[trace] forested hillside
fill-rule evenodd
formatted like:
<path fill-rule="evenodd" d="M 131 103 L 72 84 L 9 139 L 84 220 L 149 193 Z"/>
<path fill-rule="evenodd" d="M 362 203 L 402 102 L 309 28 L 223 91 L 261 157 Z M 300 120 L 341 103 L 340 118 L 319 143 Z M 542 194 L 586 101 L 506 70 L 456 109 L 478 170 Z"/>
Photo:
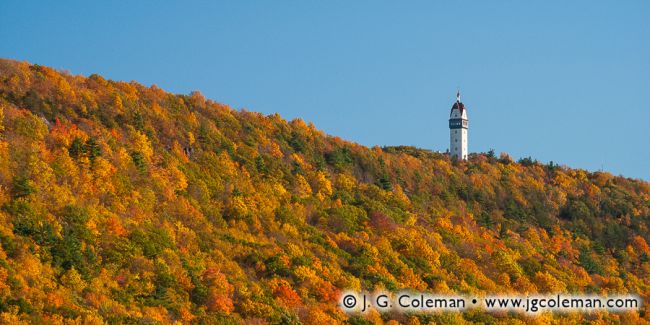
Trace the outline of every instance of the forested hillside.
<path fill-rule="evenodd" d="M 322 133 L 313 124 L 228 107 L 198 94 L 177 95 L 133 82 L 114 82 L 97 75 L 75 76 L 46 67 L 0 59 L 0 322 L 60 323 L 72 320 L 94 323 L 251 322 L 270 323 L 399 322 L 413 324 L 435 322 L 549 321 L 614 320 L 626 323 L 649 320 L 645 304 L 639 313 L 543 315 L 535 318 L 517 314 L 492 314 L 477 310 L 460 313 L 410 315 L 370 313 L 352 317 L 340 311 L 336 304 L 342 289 L 402 289 L 478 295 L 500 293 L 637 293 L 650 303 L 650 183 L 525 159 L 515 163 L 507 155 L 473 154 L 467 162 L 456 162 L 441 154 L 410 147 L 369 148 Z"/>

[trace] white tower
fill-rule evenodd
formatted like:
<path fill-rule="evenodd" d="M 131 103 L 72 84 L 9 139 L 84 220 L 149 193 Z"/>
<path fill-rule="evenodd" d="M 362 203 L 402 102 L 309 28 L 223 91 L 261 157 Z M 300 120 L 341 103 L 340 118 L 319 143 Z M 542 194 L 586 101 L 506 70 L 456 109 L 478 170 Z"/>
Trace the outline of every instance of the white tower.
<path fill-rule="evenodd" d="M 467 110 L 460 99 L 460 93 L 458 90 L 456 101 L 452 107 L 450 114 L 449 124 L 450 132 L 450 157 L 462 160 L 467 160 L 468 154 L 468 125 Z"/>

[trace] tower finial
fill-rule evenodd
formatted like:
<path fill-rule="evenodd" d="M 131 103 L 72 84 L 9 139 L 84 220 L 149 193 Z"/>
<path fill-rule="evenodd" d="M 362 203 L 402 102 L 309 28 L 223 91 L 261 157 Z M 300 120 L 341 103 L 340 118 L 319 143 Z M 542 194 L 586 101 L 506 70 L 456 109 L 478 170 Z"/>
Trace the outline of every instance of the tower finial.
<path fill-rule="evenodd" d="M 457 90 L 457 102 L 460 102 L 461 101 L 460 96 L 460 90 Z"/>

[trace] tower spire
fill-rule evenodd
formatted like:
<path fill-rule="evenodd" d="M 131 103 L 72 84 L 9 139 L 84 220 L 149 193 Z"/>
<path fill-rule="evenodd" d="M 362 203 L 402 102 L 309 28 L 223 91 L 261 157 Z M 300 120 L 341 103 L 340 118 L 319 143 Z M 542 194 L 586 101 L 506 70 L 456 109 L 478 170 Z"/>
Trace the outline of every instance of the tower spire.
<path fill-rule="evenodd" d="M 457 90 L 457 97 L 456 95 L 457 99 L 457 103 L 458 101 L 460 104 L 461 99 L 460 98 L 460 90 Z"/>

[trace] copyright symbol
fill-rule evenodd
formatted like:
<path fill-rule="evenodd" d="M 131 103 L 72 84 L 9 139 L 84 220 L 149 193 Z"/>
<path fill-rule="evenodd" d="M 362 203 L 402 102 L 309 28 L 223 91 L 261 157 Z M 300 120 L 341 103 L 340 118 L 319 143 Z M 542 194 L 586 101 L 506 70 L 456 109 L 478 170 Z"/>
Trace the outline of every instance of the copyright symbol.
<path fill-rule="evenodd" d="M 345 296 L 344 296 L 342 301 L 345 308 L 352 308 L 356 306 L 357 300 L 355 296 L 351 295 L 347 295 Z"/>

